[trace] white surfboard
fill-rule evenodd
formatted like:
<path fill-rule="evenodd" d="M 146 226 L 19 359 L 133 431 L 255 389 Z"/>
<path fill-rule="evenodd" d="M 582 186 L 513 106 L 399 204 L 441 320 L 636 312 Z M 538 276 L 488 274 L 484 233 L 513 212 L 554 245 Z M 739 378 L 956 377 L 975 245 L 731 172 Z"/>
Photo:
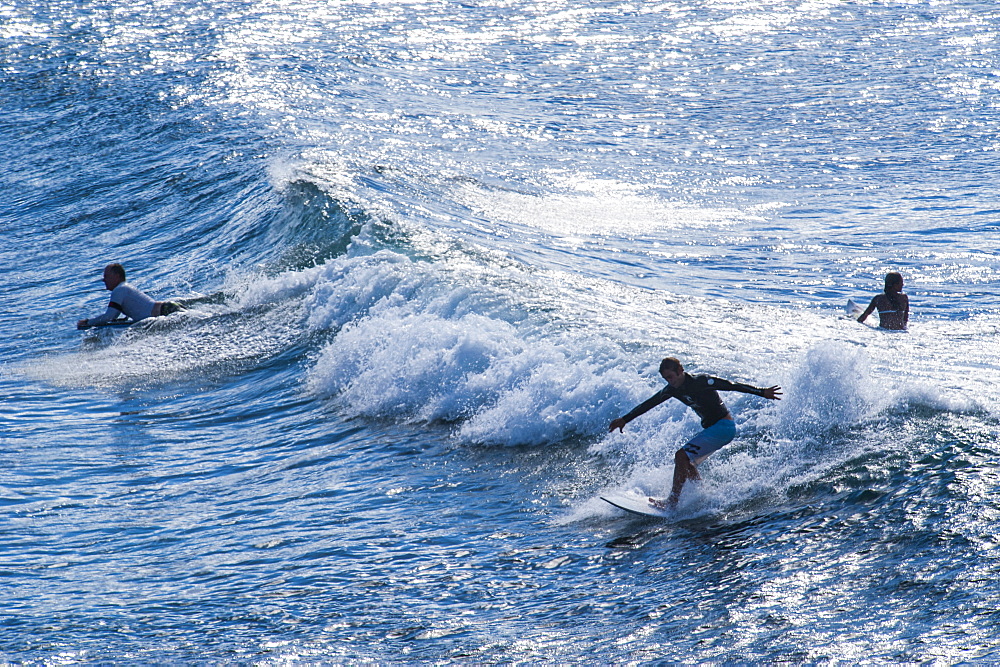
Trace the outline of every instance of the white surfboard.
<path fill-rule="evenodd" d="M 601 499 L 618 508 L 634 514 L 649 517 L 665 518 L 673 515 L 673 510 L 659 508 L 654 506 L 649 503 L 648 497 L 639 497 L 634 495 L 616 494 L 606 494 L 601 496 Z"/>
<path fill-rule="evenodd" d="M 845 312 L 848 317 L 855 319 L 860 316 L 864 309 L 853 301 L 853 299 L 849 299 L 845 307 Z"/>

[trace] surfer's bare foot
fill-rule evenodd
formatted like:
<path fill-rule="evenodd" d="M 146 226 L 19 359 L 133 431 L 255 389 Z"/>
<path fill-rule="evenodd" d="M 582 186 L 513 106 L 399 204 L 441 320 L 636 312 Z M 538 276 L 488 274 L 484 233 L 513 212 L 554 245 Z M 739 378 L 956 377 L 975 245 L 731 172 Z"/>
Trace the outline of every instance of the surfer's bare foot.
<path fill-rule="evenodd" d="M 665 510 L 675 509 L 676 505 L 676 500 L 670 499 L 660 499 L 649 497 L 648 501 L 651 506 L 658 509 Z"/>

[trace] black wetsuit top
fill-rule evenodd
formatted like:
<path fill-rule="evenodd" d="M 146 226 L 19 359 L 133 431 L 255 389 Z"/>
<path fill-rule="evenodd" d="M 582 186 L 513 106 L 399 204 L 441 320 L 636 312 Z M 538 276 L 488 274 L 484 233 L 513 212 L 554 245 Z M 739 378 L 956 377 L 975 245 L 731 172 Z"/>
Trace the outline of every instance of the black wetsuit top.
<path fill-rule="evenodd" d="M 717 391 L 736 391 L 760 396 L 764 396 L 764 390 L 756 387 L 706 375 L 691 376 L 685 372 L 685 378 L 680 387 L 675 388 L 669 385 L 636 407 L 622 418 L 627 423 L 671 398 L 676 398 L 693 409 L 701 419 L 702 428 L 708 428 L 727 416 L 730 412 L 718 395 Z"/>

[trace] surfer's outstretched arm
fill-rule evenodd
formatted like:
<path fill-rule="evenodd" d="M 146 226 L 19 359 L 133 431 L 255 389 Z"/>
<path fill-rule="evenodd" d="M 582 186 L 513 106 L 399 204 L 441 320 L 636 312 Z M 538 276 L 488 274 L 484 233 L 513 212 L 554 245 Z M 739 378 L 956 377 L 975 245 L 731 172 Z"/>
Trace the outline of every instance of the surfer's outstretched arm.
<path fill-rule="evenodd" d="M 669 385 L 668 387 L 658 392 L 625 415 L 612 421 L 609 427 L 609 432 L 617 429 L 622 432 L 625 425 L 629 422 L 672 397 Z"/>
<path fill-rule="evenodd" d="M 103 315 L 94 318 L 84 319 L 77 321 L 77 329 L 85 329 L 106 324 L 122 316 L 122 309 L 114 307 L 118 304 L 110 304 Z"/>
<path fill-rule="evenodd" d="M 863 323 L 867 318 L 867 317 L 873 313 L 876 307 L 876 302 L 879 296 L 875 296 L 872 300 L 869 305 L 857 319 L 858 323 Z"/>

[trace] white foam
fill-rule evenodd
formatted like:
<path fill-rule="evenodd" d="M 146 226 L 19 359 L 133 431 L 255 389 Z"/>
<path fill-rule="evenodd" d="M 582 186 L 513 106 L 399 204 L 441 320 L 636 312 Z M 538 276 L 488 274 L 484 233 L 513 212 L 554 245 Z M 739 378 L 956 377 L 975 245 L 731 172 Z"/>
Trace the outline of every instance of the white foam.
<path fill-rule="evenodd" d="M 893 392 L 881 381 L 872 375 L 869 354 L 865 348 L 837 341 L 824 342 L 806 350 L 797 365 L 787 377 L 784 398 L 779 404 L 776 421 L 773 425 L 777 433 L 790 438 L 815 427 L 826 428 L 832 425 L 855 424 L 871 418 L 893 403 Z"/>
<path fill-rule="evenodd" d="M 590 362 L 592 356 L 622 356 L 609 342 L 563 333 L 556 337 L 543 318 L 526 316 L 515 299 L 486 282 L 476 291 L 429 263 L 416 262 L 385 250 L 370 256 L 337 260 L 324 267 L 322 278 L 305 298 L 310 328 L 338 330 L 334 339 L 324 346 L 306 381 L 310 391 L 332 399 L 350 414 L 407 421 L 457 421 L 456 436 L 464 441 L 497 444 L 534 444 L 559 440 L 573 433 L 591 433 L 607 424 L 621 407 L 628 383 L 623 372 Z"/>
<path fill-rule="evenodd" d="M 662 386 L 654 371 L 660 355 L 681 355 L 692 372 L 707 372 L 760 385 L 782 384 L 786 396 L 779 404 L 736 393 L 724 396 L 743 432 L 756 441 L 807 443 L 833 428 L 866 424 L 885 412 L 916 401 L 946 409 L 963 404 L 943 388 L 908 375 L 906 354 L 921 356 L 919 336 L 890 337 L 832 314 L 810 311 L 788 313 L 772 307 L 725 304 L 617 287 L 555 272 L 532 273 L 503 262 L 452 254 L 421 262 L 388 250 L 372 251 L 368 241 L 355 252 L 306 271 L 290 272 L 248 287 L 242 298 L 246 304 L 293 299 L 310 331 L 329 333 L 305 379 L 306 389 L 351 415 L 406 422 L 444 422 L 454 424 L 454 435 L 462 442 L 517 445 L 550 443 L 577 436 L 593 440 L 592 453 L 631 462 L 638 482 L 645 483 L 646 471 L 670 465 L 674 450 L 700 429 L 696 417 L 680 403 L 670 402 L 629 425 L 624 434 L 604 435 L 609 422 Z M 425 238 L 420 247 L 435 246 Z"/>

